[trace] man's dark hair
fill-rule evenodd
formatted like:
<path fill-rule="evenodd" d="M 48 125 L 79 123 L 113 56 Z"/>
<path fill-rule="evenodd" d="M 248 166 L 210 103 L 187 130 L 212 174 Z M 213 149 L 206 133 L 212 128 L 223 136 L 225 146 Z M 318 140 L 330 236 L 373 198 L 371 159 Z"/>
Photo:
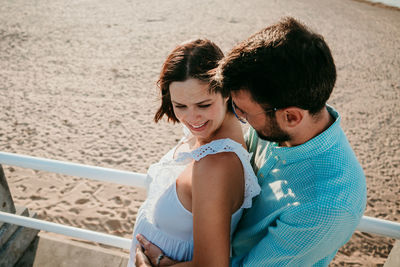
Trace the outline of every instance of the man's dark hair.
<path fill-rule="evenodd" d="M 243 42 L 234 47 L 228 55 L 221 61 L 214 79 L 213 85 L 221 86 L 226 91 L 248 90 L 255 101 L 262 105 L 271 107 L 282 108 L 293 106 L 307 110 L 312 114 L 318 113 L 325 105 L 333 89 L 336 78 L 336 68 L 330 50 L 322 36 L 313 32 L 293 18 L 287 17 L 277 23 L 262 30 Z"/>

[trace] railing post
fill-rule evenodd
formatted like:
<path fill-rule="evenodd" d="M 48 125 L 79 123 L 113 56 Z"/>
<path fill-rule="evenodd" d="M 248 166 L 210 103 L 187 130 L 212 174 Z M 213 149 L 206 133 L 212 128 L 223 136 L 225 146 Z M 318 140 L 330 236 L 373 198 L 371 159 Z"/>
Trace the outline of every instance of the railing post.
<path fill-rule="evenodd" d="M 0 222 L 0 266 L 17 266 L 32 265 L 33 260 L 31 251 L 34 246 L 37 235 L 39 231 L 35 229 L 32 229 L 16 225 Z M 27 208 L 23 207 L 15 207 L 8 185 L 2 166 L 0 164 L 0 210 L 6 212 L 25 216 L 32 217 L 36 214 L 30 214 Z"/>
<path fill-rule="evenodd" d="M 0 164 L 0 210 L 5 212 L 14 213 L 16 212 L 15 206 L 9 189 L 2 166 Z"/>

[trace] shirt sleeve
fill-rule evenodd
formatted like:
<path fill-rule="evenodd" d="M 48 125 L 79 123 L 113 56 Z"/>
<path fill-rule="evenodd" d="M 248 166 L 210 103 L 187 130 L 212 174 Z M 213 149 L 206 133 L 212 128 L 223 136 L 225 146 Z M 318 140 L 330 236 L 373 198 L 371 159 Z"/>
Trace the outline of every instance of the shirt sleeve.
<path fill-rule="evenodd" d="M 317 263 L 321 263 L 326 266 L 332 259 L 339 248 L 349 240 L 359 222 L 360 218 L 344 210 L 327 207 L 316 207 L 312 208 L 304 206 L 296 211 L 281 215 L 272 226 L 268 227 L 265 237 L 254 247 L 249 252 L 238 265 L 243 266 L 311 266 Z M 330 254 L 331 258 L 327 259 Z"/>

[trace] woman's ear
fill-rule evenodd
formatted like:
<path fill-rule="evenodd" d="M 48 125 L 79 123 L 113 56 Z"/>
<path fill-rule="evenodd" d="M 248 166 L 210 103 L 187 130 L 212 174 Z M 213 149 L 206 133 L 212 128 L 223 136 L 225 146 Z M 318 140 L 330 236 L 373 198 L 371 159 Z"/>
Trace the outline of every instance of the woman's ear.
<path fill-rule="evenodd" d="M 301 123 L 303 121 L 305 110 L 295 107 L 287 107 L 289 108 L 282 109 L 280 113 L 281 113 L 280 116 L 282 120 L 282 121 L 286 126 L 291 128 L 295 127 Z"/>

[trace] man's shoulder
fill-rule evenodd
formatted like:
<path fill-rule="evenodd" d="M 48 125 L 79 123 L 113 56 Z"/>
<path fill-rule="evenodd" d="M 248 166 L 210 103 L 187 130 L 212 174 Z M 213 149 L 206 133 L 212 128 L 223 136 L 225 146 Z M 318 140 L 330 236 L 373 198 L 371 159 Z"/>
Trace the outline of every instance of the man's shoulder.
<path fill-rule="evenodd" d="M 364 172 L 361 165 L 351 149 L 346 145 L 342 147 L 340 146 L 329 150 L 317 157 L 316 157 L 311 160 L 312 171 L 315 183 L 315 193 L 317 204 L 328 207 L 345 210 L 353 215 L 360 216 L 364 212 L 366 201 L 366 180 Z"/>
<path fill-rule="evenodd" d="M 316 171 L 321 172 L 325 174 L 336 175 L 346 175 L 355 176 L 353 175 L 364 177 L 363 169 L 359 161 L 344 132 L 340 129 L 340 130 L 336 137 L 335 141 L 330 144 L 331 145 L 326 145 L 325 149 L 321 150 L 320 153 L 316 154 L 309 158 L 310 162 L 311 162 L 313 167 Z"/>

